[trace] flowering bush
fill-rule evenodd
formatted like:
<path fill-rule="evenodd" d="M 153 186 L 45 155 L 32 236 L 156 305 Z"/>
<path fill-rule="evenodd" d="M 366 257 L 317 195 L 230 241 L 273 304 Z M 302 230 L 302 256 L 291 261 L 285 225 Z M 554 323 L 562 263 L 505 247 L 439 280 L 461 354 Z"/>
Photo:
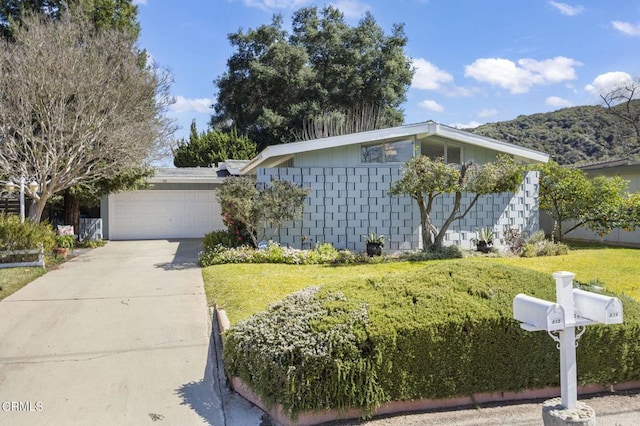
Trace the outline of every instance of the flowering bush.
<path fill-rule="evenodd" d="M 382 355 L 371 348 L 367 330 L 369 314 L 366 304 L 350 301 L 340 292 L 322 293 L 319 287 L 309 287 L 271 306 L 268 311 L 260 313 L 230 328 L 224 335 L 224 365 L 230 375 L 254 379 L 250 382 L 253 389 L 269 403 L 283 403 L 292 415 L 302 407 L 333 408 L 336 403 L 341 407 L 374 405 L 385 398 L 385 393 L 378 384 L 377 372 L 381 369 Z"/>
<path fill-rule="evenodd" d="M 348 264 L 369 262 L 365 256 L 355 254 L 347 250 L 338 250 L 328 243 L 318 243 L 313 250 L 303 250 L 285 247 L 270 241 L 265 249 L 256 249 L 246 246 L 234 248 L 229 248 L 220 244 L 207 248 L 200 256 L 200 263 L 203 267 L 220 264 L 239 263 L 259 263 L 304 264 Z"/>

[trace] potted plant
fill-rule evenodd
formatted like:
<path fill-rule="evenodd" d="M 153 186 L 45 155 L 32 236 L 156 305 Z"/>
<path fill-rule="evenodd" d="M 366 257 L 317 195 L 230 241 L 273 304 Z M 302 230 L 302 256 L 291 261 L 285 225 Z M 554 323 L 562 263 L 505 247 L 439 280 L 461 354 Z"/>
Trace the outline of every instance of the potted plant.
<path fill-rule="evenodd" d="M 488 253 L 492 250 L 493 242 L 495 234 L 493 230 L 487 227 L 485 228 L 476 229 L 477 238 L 475 239 L 477 251 L 484 253 Z"/>
<path fill-rule="evenodd" d="M 70 249 L 71 251 L 75 246 L 75 240 L 73 235 L 58 235 L 56 238 L 56 246 L 53 250 L 54 254 L 63 258 L 64 260 L 67 256 Z"/>
<path fill-rule="evenodd" d="M 384 246 L 385 237 L 374 232 L 372 232 L 367 236 L 366 241 L 366 252 L 369 257 L 378 256 L 382 255 L 382 249 Z"/>

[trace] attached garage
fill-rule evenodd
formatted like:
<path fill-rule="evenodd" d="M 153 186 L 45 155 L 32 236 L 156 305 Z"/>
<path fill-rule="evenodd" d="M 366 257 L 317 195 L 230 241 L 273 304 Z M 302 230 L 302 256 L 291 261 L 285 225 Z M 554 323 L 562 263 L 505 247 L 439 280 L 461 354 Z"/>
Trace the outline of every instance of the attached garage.
<path fill-rule="evenodd" d="M 156 239 L 183 238 L 202 238 L 205 234 L 214 230 L 225 228 L 222 220 L 221 209 L 214 190 L 221 184 L 224 178 L 217 176 L 217 169 L 158 169 L 154 177 L 148 179 L 149 188 L 142 190 L 112 194 L 104 198 L 101 207 L 105 237 L 112 240 Z"/>

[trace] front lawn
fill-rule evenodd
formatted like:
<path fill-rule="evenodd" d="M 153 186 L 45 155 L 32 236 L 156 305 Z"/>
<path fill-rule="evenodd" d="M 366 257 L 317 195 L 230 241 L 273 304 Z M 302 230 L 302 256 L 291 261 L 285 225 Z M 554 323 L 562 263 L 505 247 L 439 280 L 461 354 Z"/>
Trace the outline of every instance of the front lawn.
<path fill-rule="evenodd" d="M 588 246 L 582 245 L 577 249 L 573 249 L 567 255 L 531 258 L 499 258 L 481 259 L 481 261 L 494 261 L 504 264 L 522 267 L 550 274 L 557 271 L 568 271 L 577 274 L 575 279 L 583 283 L 598 282 L 609 291 L 618 294 L 624 294 L 640 302 L 640 249 L 600 246 L 596 245 Z"/>
<path fill-rule="evenodd" d="M 357 281 L 366 278 L 376 279 L 404 272 L 421 269 L 431 262 L 391 262 L 387 263 L 343 266 L 263 264 L 237 264 L 212 266 L 203 269 L 205 288 L 209 305 L 217 305 L 227 310 L 230 321 L 234 323 L 266 309 L 271 304 L 294 292 L 310 286 L 341 282 Z M 576 280 L 586 283 L 597 281 L 608 290 L 619 294 L 623 293 L 640 301 L 640 281 L 637 276 L 640 269 L 640 250 L 614 247 L 595 246 L 578 248 L 563 256 L 531 258 L 467 258 L 461 262 L 496 262 L 531 269 L 549 274 L 563 270 L 576 273 Z"/>
<path fill-rule="evenodd" d="M 4 299 L 20 289 L 46 272 L 45 268 L 35 267 L 20 267 L 18 268 L 14 268 L 0 269 L 0 300 Z"/>
<path fill-rule="evenodd" d="M 313 285 L 321 285 L 326 283 L 347 282 L 370 278 L 374 279 L 423 268 L 424 263 L 392 262 L 387 263 L 339 266 L 315 265 L 259 264 L 232 264 L 211 266 L 203 269 L 203 275 L 208 303 L 211 306 L 216 305 L 226 310 L 231 322 L 234 323 L 266 309 L 271 304 L 292 293 Z"/>
<path fill-rule="evenodd" d="M 364 416 L 381 404 L 392 401 L 446 398 L 488 392 L 520 391 L 558 385 L 559 356 L 554 341 L 544 332 L 532 333 L 522 330 L 513 317 L 512 302 L 517 293 L 523 293 L 548 300 L 554 298 L 555 282 L 548 274 L 497 263 L 463 259 L 425 262 L 412 271 L 402 271 L 403 265 L 393 273 L 386 273 L 383 265 L 358 267 L 280 269 L 291 279 L 294 273 L 308 281 L 307 271 L 312 271 L 324 285 L 309 288 L 289 296 L 264 311 L 236 324 L 225 333 L 224 364 L 228 375 L 240 378 L 268 404 L 282 404 L 285 412 L 293 416 L 308 410 L 360 408 Z M 592 326 L 583 337 L 577 350 L 580 367 L 579 384 L 611 384 L 640 380 L 640 304 L 627 297 L 620 297 L 624 307 L 624 324 L 613 326 Z M 265 286 L 243 290 L 256 293 L 270 292 L 266 281 Z M 342 281 L 333 275 L 339 270 L 345 275 Z"/>

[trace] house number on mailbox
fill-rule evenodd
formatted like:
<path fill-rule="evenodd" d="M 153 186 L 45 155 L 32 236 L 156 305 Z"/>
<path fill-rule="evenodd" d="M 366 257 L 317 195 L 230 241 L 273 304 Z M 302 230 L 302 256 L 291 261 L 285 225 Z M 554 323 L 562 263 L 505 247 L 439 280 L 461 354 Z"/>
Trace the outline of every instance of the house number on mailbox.
<path fill-rule="evenodd" d="M 557 272 L 553 274 L 556 283 L 556 303 L 521 294 L 515 297 L 513 303 L 514 318 L 521 322 L 521 327 L 528 331 L 546 331 L 557 343 L 560 351 L 561 393 L 562 406 L 567 409 L 575 409 L 577 401 L 576 342 L 584 331 L 584 326 L 595 324 L 621 324 L 623 320 L 623 311 L 621 301 L 617 298 L 573 288 L 573 281 L 575 274 L 568 272 Z M 583 327 L 582 331 L 576 336 L 575 327 Z M 558 336 L 554 336 L 554 332 L 558 332 Z"/>

